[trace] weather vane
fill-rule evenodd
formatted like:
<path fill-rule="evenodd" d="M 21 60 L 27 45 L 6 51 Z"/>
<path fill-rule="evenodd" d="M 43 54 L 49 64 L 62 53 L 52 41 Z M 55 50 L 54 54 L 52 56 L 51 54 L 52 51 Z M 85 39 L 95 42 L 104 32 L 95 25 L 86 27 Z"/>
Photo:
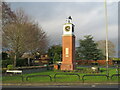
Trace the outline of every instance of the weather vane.
<path fill-rule="evenodd" d="M 72 17 L 70 15 L 66 20 L 67 23 L 72 23 Z"/>

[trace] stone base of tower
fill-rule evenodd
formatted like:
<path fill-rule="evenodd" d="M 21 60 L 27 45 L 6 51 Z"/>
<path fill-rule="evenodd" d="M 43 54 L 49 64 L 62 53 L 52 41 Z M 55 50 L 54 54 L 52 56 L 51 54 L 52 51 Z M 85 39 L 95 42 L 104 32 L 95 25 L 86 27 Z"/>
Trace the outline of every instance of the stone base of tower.
<path fill-rule="evenodd" d="M 61 66 L 61 70 L 75 70 L 75 65 L 73 64 L 62 64 Z"/>

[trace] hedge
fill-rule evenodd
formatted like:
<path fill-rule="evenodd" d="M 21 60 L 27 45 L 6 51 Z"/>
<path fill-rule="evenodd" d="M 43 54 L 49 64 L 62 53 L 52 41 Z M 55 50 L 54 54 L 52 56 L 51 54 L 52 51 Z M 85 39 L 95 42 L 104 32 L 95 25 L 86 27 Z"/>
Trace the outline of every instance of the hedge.
<path fill-rule="evenodd" d="M 2 67 L 5 68 L 6 68 L 8 64 L 9 65 L 13 64 L 13 60 L 7 59 L 9 60 L 1 60 L 2 64 Z"/>

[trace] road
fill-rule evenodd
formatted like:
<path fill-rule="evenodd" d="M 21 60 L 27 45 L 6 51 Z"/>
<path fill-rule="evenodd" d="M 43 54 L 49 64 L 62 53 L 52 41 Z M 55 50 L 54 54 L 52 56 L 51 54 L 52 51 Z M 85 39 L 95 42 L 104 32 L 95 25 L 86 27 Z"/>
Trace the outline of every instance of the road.
<path fill-rule="evenodd" d="M 119 88 L 117 84 L 111 84 L 101 85 L 97 85 L 95 84 L 91 85 L 87 84 L 89 85 L 85 85 L 81 84 L 83 85 L 77 85 L 73 86 L 69 85 L 51 85 L 47 86 L 49 85 L 45 86 L 37 86 L 39 85 L 35 86 L 36 85 L 32 86 L 34 85 L 23 86 L 25 85 L 19 86 L 14 86 L 16 85 L 10 86 L 9 85 L 3 86 L 3 89 L 4 90 L 4 88 L 17 88 L 15 89 L 20 88 L 27 88 L 25 89 L 29 88 L 27 89 L 33 88 L 37 89 L 38 88 L 92 88 L 90 89 L 97 88 L 95 89 L 100 88 L 113 89 L 114 87 L 114 90 L 118 90 L 118 88 Z"/>

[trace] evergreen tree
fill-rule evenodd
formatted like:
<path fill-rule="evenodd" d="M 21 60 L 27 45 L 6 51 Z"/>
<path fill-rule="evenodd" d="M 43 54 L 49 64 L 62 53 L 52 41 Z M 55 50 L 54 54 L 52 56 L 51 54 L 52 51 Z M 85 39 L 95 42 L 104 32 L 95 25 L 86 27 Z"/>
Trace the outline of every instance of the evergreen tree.
<path fill-rule="evenodd" d="M 8 59 L 8 54 L 6 52 L 2 52 L 2 60 L 4 60 Z"/>
<path fill-rule="evenodd" d="M 55 63 L 57 61 L 61 61 L 62 59 L 62 47 L 59 45 L 52 45 L 54 46 L 50 46 L 52 47 L 48 49 L 48 54 L 51 60 L 51 62 Z"/>
<path fill-rule="evenodd" d="M 87 60 L 96 60 L 104 58 L 103 57 L 103 55 L 100 49 L 97 48 L 97 43 L 95 43 L 92 36 L 91 35 L 87 35 L 86 37 L 85 35 L 83 40 L 81 39 L 79 40 L 80 46 L 79 48 L 78 46 L 77 53 L 80 58 L 80 59 Z"/>

